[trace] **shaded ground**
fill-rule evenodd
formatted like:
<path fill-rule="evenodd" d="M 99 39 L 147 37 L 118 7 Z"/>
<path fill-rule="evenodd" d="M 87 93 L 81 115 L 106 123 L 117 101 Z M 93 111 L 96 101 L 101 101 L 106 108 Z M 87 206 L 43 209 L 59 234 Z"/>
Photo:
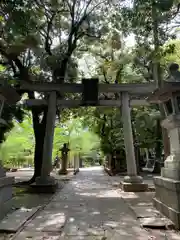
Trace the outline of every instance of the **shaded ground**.
<path fill-rule="evenodd" d="M 142 240 L 147 239 L 152 239 L 150 234 L 145 230 L 140 227 L 140 223 L 137 220 L 133 211 L 121 197 L 116 188 L 112 188 L 112 183 L 109 176 L 105 175 L 102 168 L 97 167 L 95 168 L 81 169 L 80 173 L 71 181 L 65 185 L 63 189 L 55 194 L 49 203 L 36 217 L 26 224 L 23 230 L 14 238 L 18 240 L 25 239 L 54 239 L 52 240 L 69 239 L 78 240 L 85 239 L 89 240 L 94 239 L 98 240 L 113 239 L 113 240 L 134 239 Z"/>
<path fill-rule="evenodd" d="M 172 222 L 170 221 L 158 212 L 153 206 L 153 198 L 155 194 L 155 190 L 153 181 L 153 177 L 158 175 L 156 174 L 147 173 L 143 173 L 141 174 L 143 178 L 145 183 L 147 183 L 152 190 L 153 191 L 147 192 L 140 192 L 132 193 L 124 192 L 117 186 L 119 186 L 119 182 L 123 180 L 124 176 L 113 176 L 110 178 L 112 185 L 116 187 L 117 191 L 124 200 L 128 205 L 129 207 L 134 213 L 140 225 L 144 225 L 143 224 L 148 222 L 148 229 L 146 226 L 145 228 L 149 233 L 151 236 L 150 240 L 151 239 L 162 240 L 176 240 L 180 239 L 180 232 L 172 229 Z M 163 229 L 165 228 L 166 230 Z"/>
<path fill-rule="evenodd" d="M 26 191 L 27 190 L 26 186 L 22 186 L 24 187 L 13 187 L 13 192 L 12 207 L 11 212 L 14 212 L 15 210 L 23 207 L 28 209 L 35 208 L 42 208 L 48 204 L 51 199 L 53 195 L 54 194 L 40 194 L 42 195 L 36 194 L 31 194 Z M 15 182 L 19 182 L 29 180 L 33 174 L 33 170 L 22 170 L 24 171 L 10 172 L 6 173 L 7 176 L 11 176 L 15 177 Z M 65 176 L 61 175 L 62 176 L 57 175 L 55 171 L 51 174 L 54 175 L 59 182 L 59 192 L 62 188 L 64 184 L 65 185 L 73 176 L 73 171 L 71 170 L 69 174 Z M 15 234 L 0 233 L 0 240 L 7 240 L 11 239 L 14 235 Z"/>
<path fill-rule="evenodd" d="M 154 193 L 150 192 L 146 193 L 125 193 L 113 186 L 115 181 L 120 181 L 120 178 L 107 176 L 101 167 L 92 168 L 81 169 L 79 174 L 72 178 L 72 180 L 65 184 L 63 189 L 59 189 L 56 194 L 52 196 L 40 195 L 40 196 L 32 194 L 22 201 L 28 206 L 31 207 L 39 205 L 40 206 L 45 206 L 33 217 L 11 238 L 3 238 L 1 239 L 24 240 L 28 239 L 35 240 L 67 240 L 65 239 L 74 240 L 120 240 L 132 240 L 149 240 L 176 240 L 180 239 L 179 235 L 175 234 L 174 231 L 150 231 L 141 227 L 141 223 L 138 219 L 133 207 L 144 206 L 149 210 L 152 206 L 151 198 L 152 199 Z M 16 203 L 20 206 L 22 200 L 17 200 Z"/>
<path fill-rule="evenodd" d="M 22 170 L 15 172 L 7 172 L 6 175 L 12 177 L 12 176 L 15 177 L 15 181 L 17 182 L 26 181 L 30 179 L 33 175 L 33 169 L 22 169 Z M 72 174 L 74 169 L 68 169 L 68 170 L 70 173 L 70 175 L 65 176 L 61 175 L 63 176 L 57 174 L 58 171 L 58 169 L 56 173 L 56 171 L 53 171 L 51 175 L 55 177 L 55 178 L 60 180 L 63 179 L 69 179 L 69 178 Z"/>
<path fill-rule="evenodd" d="M 28 208 L 36 207 L 41 206 L 48 203 L 50 200 L 53 194 L 31 194 L 26 192 L 27 187 L 26 186 L 23 186 L 19 187 L 13 187 L 14 198 L 13 199 L 13 208 L 25 207 Z M 14 176 L 16 182 L 26 181 L 26 180 L 30 179 L 33 174 L 33 171 L 17 171 L 19 172 L 9 173 L 5 174 L 8 176 Z M 62 175 L 60 176 L 55 173 L 57 172 L 53 172 L 52 175 L 58 180 L 59 184 L 59 190 L 57 191 L 60 191 L 63 187 L 73 176 L 73 172 L 72 171 L 67 175 Z"/>
<path fill-rule="evenodd" d="M 180 239 L 180 232 L 172 229 L 173 227 L 171 221 L 170 221 L 158 212 L 153 206 L 153 202 L 152 200 L 154 196 L 154 192 L 150 192 L 130 193 L 122 192 L 119 190 L 120 194 L 126 203 L 127 203 L 134 213 L 140 224 L 144 225 L 146 224 L 150 227 L 148 228 L 145 226 L 145 228 L 149 233 L 152 237 L 152 239 L 161 240 L 176 240 Z"/>

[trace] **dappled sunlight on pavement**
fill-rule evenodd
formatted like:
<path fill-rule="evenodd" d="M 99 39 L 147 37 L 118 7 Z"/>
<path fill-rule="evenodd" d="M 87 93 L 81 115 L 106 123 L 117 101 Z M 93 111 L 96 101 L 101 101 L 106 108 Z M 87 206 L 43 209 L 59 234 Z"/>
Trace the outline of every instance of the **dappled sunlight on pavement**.
<path fill-rule="evenodd" d="M 36 217 L 26 224 L 23 230 L 16 238 L 16 240 L 34 239 L 35 240 L 49 239 L 56 240 L 66 239 L 79 240 L 83 239 L 86 240 L 120 240 L 128 240 L 132 239 L 137 240 L 144 240 L 152 239 L 148 232 L 141 228 L 133 212 L 121 197 L 121 193 L 112 187 L 110 177 L 106 175 L 100 167 L 84 169 L 69 182 L 65 185 L 63 189 L 55 194 L 50 202 Z"/>

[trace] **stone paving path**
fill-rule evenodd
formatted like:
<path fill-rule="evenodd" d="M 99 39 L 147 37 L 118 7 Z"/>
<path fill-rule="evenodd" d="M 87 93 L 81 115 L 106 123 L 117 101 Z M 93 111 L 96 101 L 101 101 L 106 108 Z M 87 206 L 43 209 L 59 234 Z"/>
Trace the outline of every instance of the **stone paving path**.
<path fill-rule="evenodd" d="M 144 240 L 153 239 L 146 230 L 142 229 L 133 212 L 128 206 L 128 204 L 122 199 L 120 194 L 115 188 L 113 189 L 110 177 L 106 175 L 100 167 L 82 169 L 79 174 L 74 177 L 64 188 L 53 196 L 52 200 L 42 211 L 26 224 L 24 228 L 14 239 L 19 240 L 31 239 L 36 240 L 46 240 L 44 239 L 53 240 L 99 240 L 125 240 Z"/>

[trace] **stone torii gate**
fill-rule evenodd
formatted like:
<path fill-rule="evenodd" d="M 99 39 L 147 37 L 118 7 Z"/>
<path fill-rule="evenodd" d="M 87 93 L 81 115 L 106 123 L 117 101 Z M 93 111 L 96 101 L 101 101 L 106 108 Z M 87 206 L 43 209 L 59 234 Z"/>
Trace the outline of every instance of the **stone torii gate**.
<path fill-rule="evenodd" d="M 83 93 L 84 91 L 88 92 L 88 96 L 93 95 L 93 91 L 89 91 L 92 89 L 85 88 L 85 84 L 65 84 L 59 84 L 51 82 L 49 83 L 22 83 L 20 88 L 24 90 L 34 91 L 39 92 L 45 92 L 49 94 L 49 97 L 47 101 L 38 99 L 32 100 L 25 100 L 24 104 L 28 105 L 30 107 L 36 107 L 44 105 L 48 105 L 47 124 L 45 137 L 44 141 L 43 158 L 41 176 L 36 180 L 36 184 L 46 186 L 54 185 L 55 181 L 50 175 L 52 163 L 52 156 L 53 142 L 55 122 L 56 114 L 56 110 L 57 106 L 62 107 L 60 108 L 87 106 L 109 106 L 122 108 L 122 116 L 124 135 L 124 141 L 126 154 L 127 170 L 127 175 L 122 183 L 123 191 L 144 191 L 147 189 L 147 185 L 143 183 L 143 179 L 137 175 L 137 171 L 134 150 L 132 130 L 131 119 L 131 107 L 136 106 L 149 105 L 145 98 L 155 90 L 155 84 L 151 83 L 145 84 L 98 84 L 98 80 L 96 79 L 95 91 L 97 91 L 97 100 L 95 104 L 90 101 L 89 104 L 84 104 L 81 99 L 77 100 L 71 99 L 72 100 L 66 99 L 62 100 L 58 99 L 58 93 L 63 95 L 66 93 Z M 106 100 L 100 100 L 98 96 L 99 93 L 116 93 L 120 94 L 120 99 L 112 100 L 114 99 Z M 91 78 L 92 82 L 95 80 Z M 90 79 L 86 80 L 90 82 Z M 87 84 L 88 88 L 90 86 Z"/>

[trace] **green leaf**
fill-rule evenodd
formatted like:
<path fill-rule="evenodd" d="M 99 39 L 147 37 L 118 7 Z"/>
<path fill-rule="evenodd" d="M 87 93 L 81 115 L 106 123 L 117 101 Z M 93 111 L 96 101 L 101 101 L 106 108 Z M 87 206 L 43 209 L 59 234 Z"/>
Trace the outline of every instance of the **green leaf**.
<path fill-rule="evenodd" d="M 0 72 L 2 72 L 6 70 L 6 68 L 2 65 L 0 63 Z"/>

